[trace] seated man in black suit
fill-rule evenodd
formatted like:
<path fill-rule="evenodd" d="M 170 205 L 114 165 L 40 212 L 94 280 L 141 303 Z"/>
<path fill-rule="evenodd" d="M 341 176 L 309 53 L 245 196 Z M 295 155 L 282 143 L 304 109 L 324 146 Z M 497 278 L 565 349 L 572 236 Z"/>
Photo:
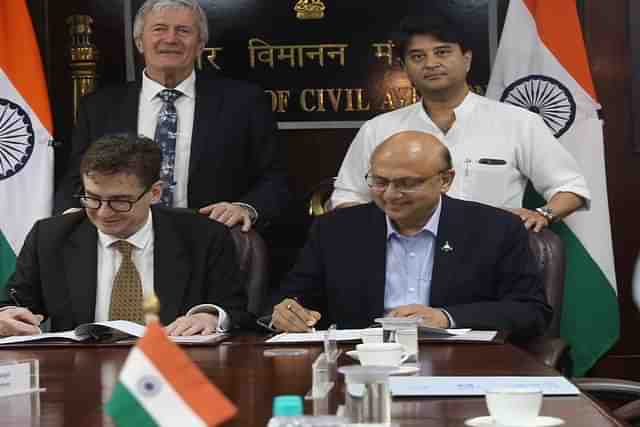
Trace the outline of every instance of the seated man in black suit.
<path fill-rule="evenodd" d="M 406 130 L 391 136 L 372 153 L 367 180 L 374 203 L 338 210 L 318 218 L 297 264 L 282 285 L 281 292 L 286 298 L 273 308 L 272 321 L 275 328 L 286 331 L 304 331 L 318 322 L 325 325 L 335 323 L 341 328 L 361 328 L 369 326 L 378 316 L 421 316 L 425 325 L 442 328 L 455 327 L 508 330 L 516 337 L 531 337 L 544 332 L 551 316 L 537 268 L 529 248 L 529 237 L 518 217 L 509 212 L 482 204 L 454 199 L 445 195 L 454 177 L 449 150 L 431 134 Z"/>
<path fill-rule="evenodd" d="M 119 320 L 143 321 L 142 301 L 154 293 L 160 301 L 160 318 L 171 335 L 209 334 L 254 321 L 246 311 L 246 297 L 239 276 L 234 244 L 227 227 L 188 210 L 150 206 L 159 200 L 162 190 L 160 178 L 161 152 L 157 144 L 145 138 L 112 136 L 101 138 L 89 148 L 83 157 L 80 168 L 85 191 L 77 197 L 85 209 L 80 212 L 45 219 L 37 222 L 28 235 L 16 263 L 16 270 L 7 285 L 15 305 L 0 308 L 0 335 L 36 334 L 40 332 L 39 325 L 44 318 L 50 318 L 52 331 L 73 329 L 80 324 L 96 321 Z"/>

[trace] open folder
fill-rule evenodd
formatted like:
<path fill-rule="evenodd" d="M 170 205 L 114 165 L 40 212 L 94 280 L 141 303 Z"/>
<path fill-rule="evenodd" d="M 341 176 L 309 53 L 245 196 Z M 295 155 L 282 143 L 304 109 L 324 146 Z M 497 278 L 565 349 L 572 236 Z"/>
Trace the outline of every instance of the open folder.
<path fill-rule="evenodd" d="M 18 336 L 13 336 L 4 338 L 0 338 L 0 346 L 4 345 L 29 343 L 38 344 L 65 342 L 71 343 L 76 342 L 110 343 L 123 342 L 133 342 L 136 338 L 144 336 L 145 330 L 145 326 L 133 322 L 122 320 L 107 321 L 84 324 L 80 325 L 73 330 L 68 331 L 44 333 L 36 335 Z M 217 343 L 223 339 L 228 335 L 220 333 L 209 335 L 179 336 L 172 336 L 168 338 L 177 343 L 184 344 Z"/>

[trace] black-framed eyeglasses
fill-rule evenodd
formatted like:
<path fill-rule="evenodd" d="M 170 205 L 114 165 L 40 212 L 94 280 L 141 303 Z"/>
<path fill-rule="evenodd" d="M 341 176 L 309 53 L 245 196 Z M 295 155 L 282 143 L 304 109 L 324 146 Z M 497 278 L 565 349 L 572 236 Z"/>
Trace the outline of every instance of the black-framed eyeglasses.
<path fill-rule="evenodd" d="M 122 213 L 131 211 L 134 204 L 138 202 L 151 188 L 149 185 L 135 200 L 107 199 L 102 199 L 81 194 L 75 195 L 74 198 L 78 199 L 81 205 L 85 208 L 95 210 L 99 209 L 102 206 L 103 202 L 107 204 L 111 210 Z"/>
<path fill-rule="evenodd" d="M 393 186 L 394 190 L 400 193 L 411 193 L 420 191 L 425 183 L 435 177 L 447 172 L 449 169 L 439 171 L 435 174 L 428 177 L 403 177 L 392 179 L 382 177 L 368 173 L 365 176 L 366 183 L 372 191 L 379 192 L 383 192 L 387 190 L 391 184 Z"/>

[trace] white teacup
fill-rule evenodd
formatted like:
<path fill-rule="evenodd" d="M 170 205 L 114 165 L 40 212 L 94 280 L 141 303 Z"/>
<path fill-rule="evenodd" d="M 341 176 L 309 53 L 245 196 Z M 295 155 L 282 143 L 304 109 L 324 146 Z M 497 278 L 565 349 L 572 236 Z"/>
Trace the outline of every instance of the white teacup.
<path fill-rule="evenodd" d="M 487 391 L 485 396 L 488 410 L 496 425 L 503 427 L 528 426 L 533 426 L 541 410 L 543 393 L 540 389 L 524 388 L 498 388 Z"/>
<path fill-rule="evenodd" d="M 375 343 L 383 343 L 383 328 L 370 328 L 361 330 L 361 336 L 362 342 L 366 344 Z"/>
<path fill-rule="evenodd" d="M 400 366 L 409 356 L 402 345 L 397 343 L 368 343 L 366 344 L 358 344 L 356 348 L 359 360 L 362 365 L 391 366 Z"/>

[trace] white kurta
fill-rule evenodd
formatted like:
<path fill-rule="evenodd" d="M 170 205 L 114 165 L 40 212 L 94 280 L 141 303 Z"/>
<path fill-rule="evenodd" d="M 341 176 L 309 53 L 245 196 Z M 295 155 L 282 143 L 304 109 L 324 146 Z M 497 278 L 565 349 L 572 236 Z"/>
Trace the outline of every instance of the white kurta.
<path fill-rule="evenodd" d="M 376 117 L 366 122 L 361 128 L 350 146 L 339 172 L 331 200 L 333 206 L 346 202 L 369 202 L 371 198 L 364 178 L 369 169 L 369 158 L 374 149 L 388 137 L 401 131 L 412 130 L 431 133 L 443 142 L 450 150 L 456 175 L 448 194 L 453 197 L 480 202 L 499 207 L 510 208 L 521 207 L 527 180 L 531 180 L 536 190 L 548 201 L 556 192 L 572 192 L 581 196 L 589 203 L 590 195 L 585 179 L 573 157 L 555 138 L 539 116 L 521 108 L 497 102 L 470 92 L 455 110 L 456 121 L 446 135 L 433 123 L 420 102 Z"/>

